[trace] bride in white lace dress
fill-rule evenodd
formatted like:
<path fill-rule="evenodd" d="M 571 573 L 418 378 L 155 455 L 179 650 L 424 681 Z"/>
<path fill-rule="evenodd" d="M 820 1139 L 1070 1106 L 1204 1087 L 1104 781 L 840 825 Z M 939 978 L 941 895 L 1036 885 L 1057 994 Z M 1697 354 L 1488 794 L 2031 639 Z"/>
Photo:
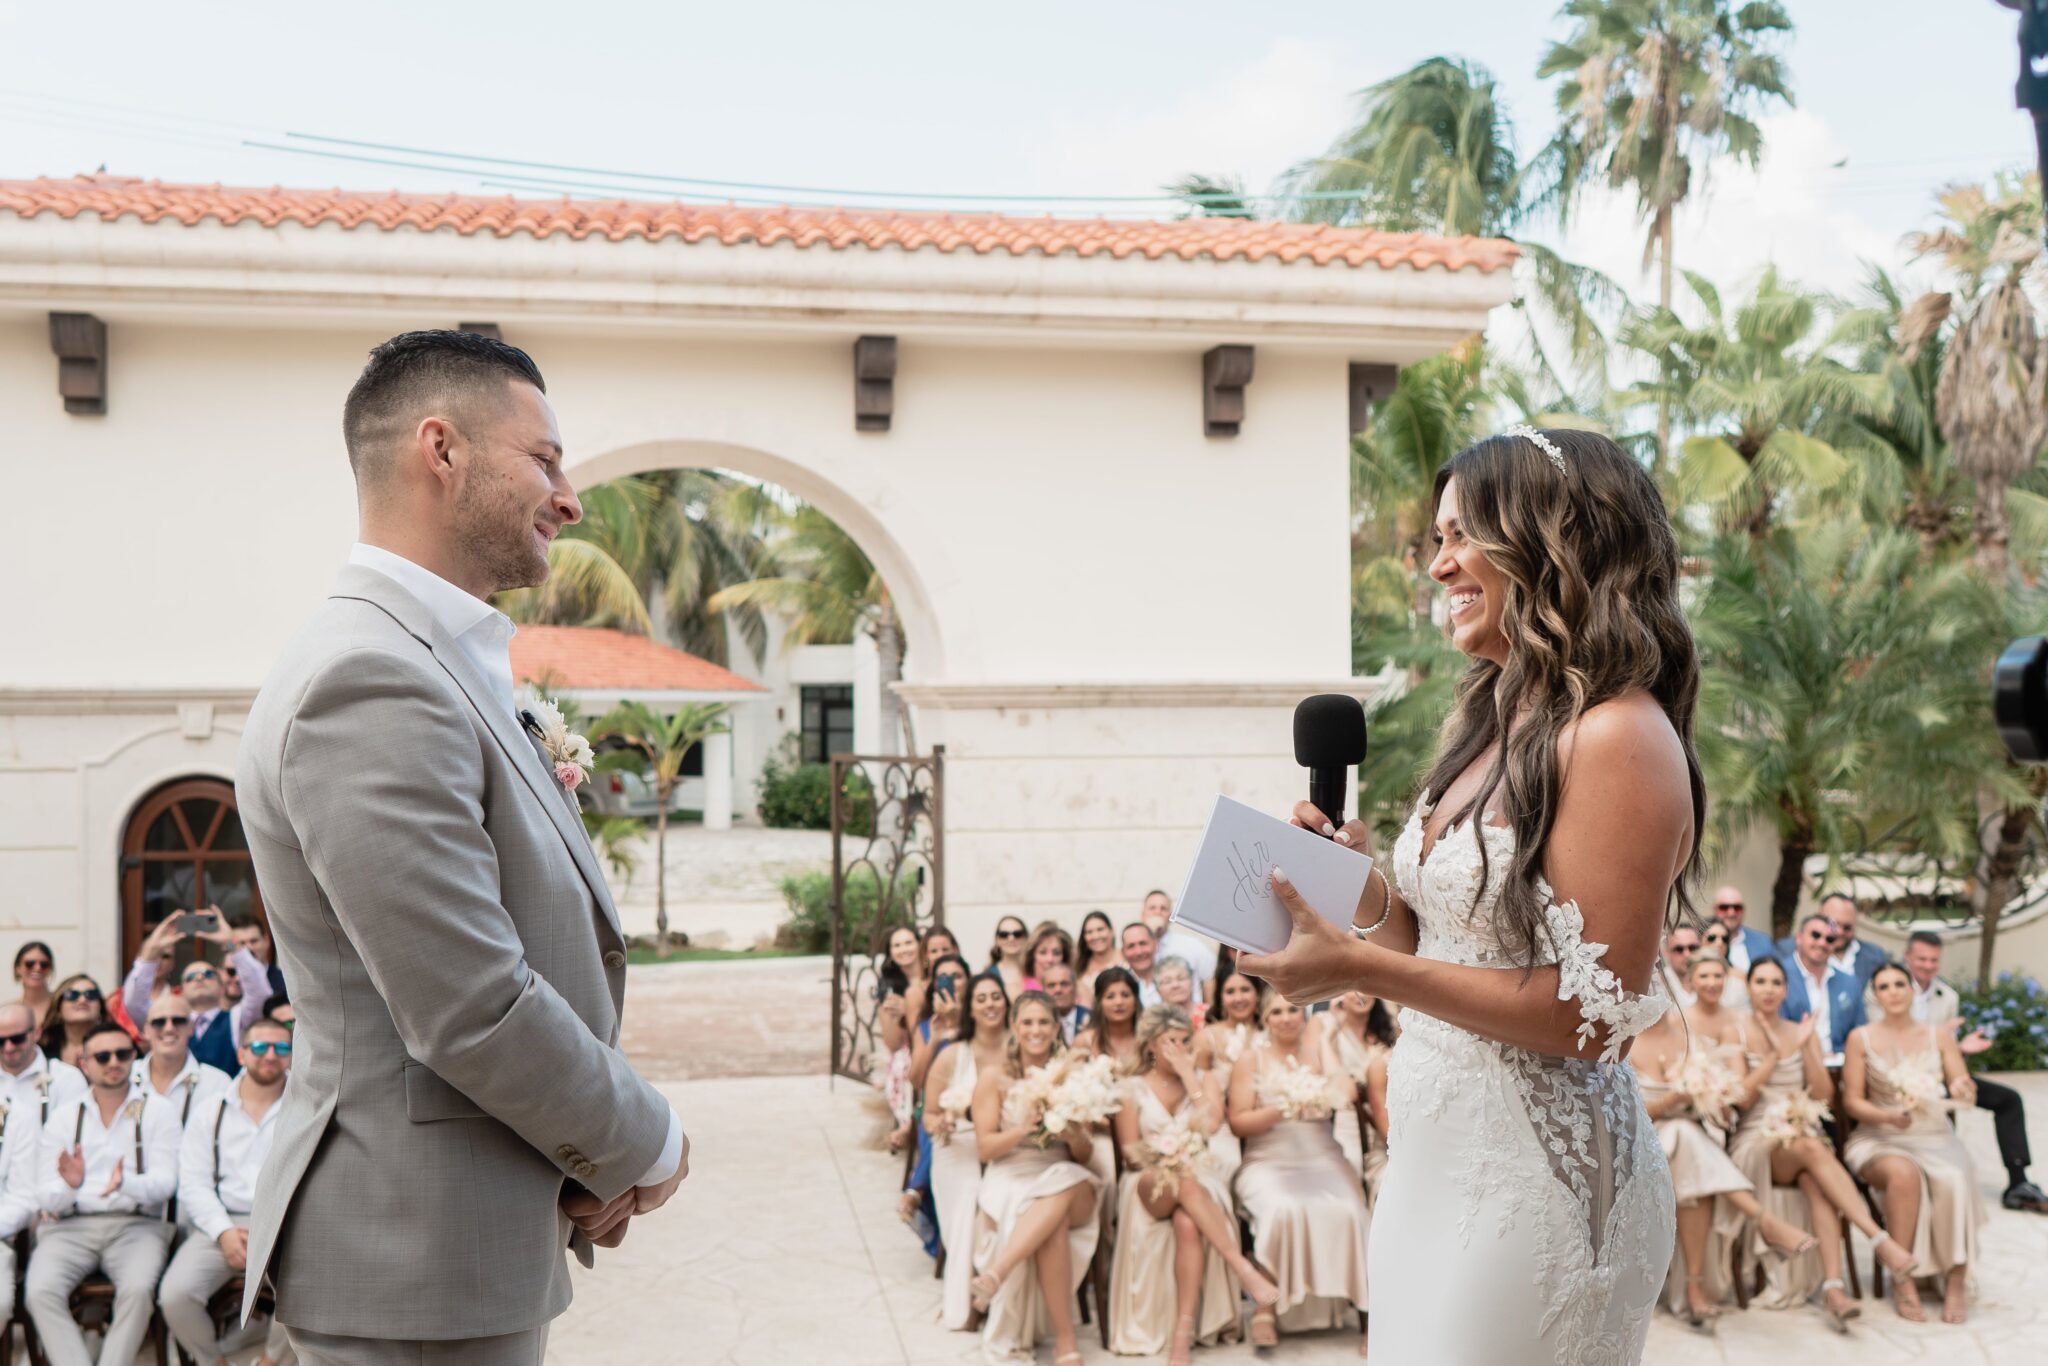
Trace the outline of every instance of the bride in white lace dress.
<path fill-rule="evenodd" d="M 1603 1366 L 1637 1362 L 1674 1247 L 1674 1197 L 1665 1157 L 1622 1054 L 1667 1006 L 1652 977 L 1660 934 L 1695 870 L 1705 794 L 1691 739 L 1698 664 L 1677 595 L 1678 553 L 1658 492 L 1642 469 L 1604 436 L 1518 428 L 1461 452 L 1438 477 L 1432 577 L 1447 591 L 1452 642 L 1472 659 L 1420 800 L 1387 861 L 1373 872 L 1348 937 L 1302 904 L 1277 868 L 1273 885 L 1296 923 L 1287 948 L 1241 964 L 1295 1000 L 1322 1000 L 1354 987 L 1403 1004 L 1403 1030 L 1388 1067 L 1389 1161 L 1371 1233 L 1372 1357 L 1383 1366 L 1488 1366 L 1500 1362 Z M 1294 822 L 1363 849 L 1370 831 L 1356 820 L 1338 831 L 1305 802 Z"/>

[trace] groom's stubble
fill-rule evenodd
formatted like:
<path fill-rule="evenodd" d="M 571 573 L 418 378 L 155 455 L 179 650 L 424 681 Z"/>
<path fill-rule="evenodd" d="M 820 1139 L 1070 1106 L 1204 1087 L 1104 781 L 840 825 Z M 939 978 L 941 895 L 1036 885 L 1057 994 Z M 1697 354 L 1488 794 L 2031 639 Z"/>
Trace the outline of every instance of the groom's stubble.
<path fill-rule="evenodd" d="M 543 394 L 528 385 L 513 383 L 504 401 L 470 413 L 464 430 L 471 459 L 451 507 L 451 534 L 458 553 L 474 570 L 476 579 L 496 585 L 497 591 L 537 586 L 546 581 L 550 568 L 546 545 L 533 528 L 537 519 L 558 530 L 562 522 L 554 507 L 550 484 L 529 452 L 555 441 L 553 414 Z"/>

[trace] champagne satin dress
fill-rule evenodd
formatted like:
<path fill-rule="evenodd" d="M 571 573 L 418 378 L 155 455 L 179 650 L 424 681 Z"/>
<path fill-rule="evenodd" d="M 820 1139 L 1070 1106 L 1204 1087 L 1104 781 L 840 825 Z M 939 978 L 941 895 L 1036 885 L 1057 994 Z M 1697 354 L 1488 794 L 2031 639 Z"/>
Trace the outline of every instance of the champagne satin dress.
<path fill-rule="evenodd" d="M 1148 1178 L 1145 1172 L 1127 1168 L 1119 1183 L 1117 1233 L 1110 1283 L 1111 1351 L 1121 1355 L 1157 1355 L 1166 1352 L 1177 1317 L 1177 1290 L 1174 1278 L 1175 1237 L 1171 1219 L 1159 1220 L 1146 1211 L 1140 1198 L 1139 1183 Z M 1235 1336 L 1239 1323 L 1240 1283 L 1212 1245 L 1207 1250 L 1197 1321 L 1197 1343 L 1209 1344 L 1226 1335 Z M 1129 1103 L 1136 1104 L 1141 1138 L 1148 1138 L 1176 1123 L 1188 1124 L 1197 1109 L 1190 1097 L 1170 1116 L 1151 1085 L 1141 1076 L 1126 1081 Z M 1182 1175 L 1182 1182 L 1196 1181 L 1226 1215 L 1234 1218 L 1234 1207 L 1227 1183 L 1210 1161 L 1193 1176 Z"/>
<path fill-rule="evenodd" d="M 1386 1147 L 1370 1124 L 1369 1111 L 1353 1108 L 1335 1116 L 1334 1133 L 1347 1161 L 1365 1176 L 1368 1209 L 1375 1206 L 1387 1159 Z M 1347 1029 L 1334 1030 L 1332 1049 L 1343 1072 L 1356 1085 L 1361 1101 L 1366 1095 L 1369 1069 L 1373 1061 L 1391 1051 L 1387 1046 L 1374 1042 L 1362 1042 Z"/>
<path fill-rule="evenodd" d="M 1778 1059 L 1751 1105 L 1741 1112 L 1729 1144 L 1729 1158 L 1750 1182 L 1764 1210 L 1809 1233 L 1814 1227 L 1811 1205 L 1798 1187 L 1773 1185 L 1770 1159 L 1780 1142 L 1763 1131 L 1769 1114 L 1784 1095 L 1807 1092 L 1802 1054 Z M 1759 1258 L 1765 1266 L 1765 1287 L 1748 1301 L 1751 1309 L 1784 1309 L 1802 1306 L 1818 1289 L 1825 1273 L 1817 1249 L 1784 1260 L 1769 1252 L 1757 1225 L 1724 1203 L 1719 1207 L 1709 1249 L 1707 1291 L 1718 1298 L 1730 1287 L 1726 1246 L 1735 1240 L 1741 1249 L 1739 1274 L 1749 1279 Z M 1763 1062 L 1762 1054 L 1744 1052 L 1746 1068 L 1752 1071 Z M 1753 1036 L 1754 1025 L 1746 1025 L 1746 1038 Z"/>
<path fill-rule="evenodd" d="M 946 1141 L 932 1140 L 930 1179 L 942 1245 L 947 1252 L 943 1276 L 941 1321 L 946 1328 L 965 1331 L 971 1318 L 970 1282 L 974 1274 L 973 1255 L 982 1170 L 969 1107 L 979 1075 L 972 1044 L 946 1045 L 946 1052 L 955 1054 L 954 1073 L 940 1099 L 941 1104 L 964 1114 L 952 1135 Z"/>
<path fill-rule="evenodd" d="M 977 1274 L 990 1266 L 1014 1232 L 1016 1221 L 1033 1201 L 1067 1192 L 1076 1185 L 1098 1186 L 1098 1180 L 1090 1168 L 1074 1161 L 1067 1143 L 1057 1141 L 1042 1149 L 1028 1139 L 982 1169 L 972 1261 Z M 982 1333 L 983 1357 L 994 1363 L 1033 1362 L 1035 1344 L 1053 1330 L 1044 1295 L 1059 1294 L 1072 1300 L 1087 1272 L 1098 1239 L 1100 1220 L 1091 1219 L 1068 1231 L 1070 1285 L 1040 1289 L 1034 1259 L 1025 1258 L 1005 1277 L 992 1301 Z M 1023 1117 L 1014 1110 L 1015 1092 L 1004 1098 L 1004 1125 L 1019 1125 Z"/>
<path fill-rule="evenodd" d="M 1714 1197 L 1731 1192 L 1754 1190 L 1754 1184 L 1733 1161 L 1718 1137 L 1719 1129 L 1711 1129 L 1688 1111 L 1652 1121 L 1670 1168 L 1677 1206 L 1682 1208 L 1703 1200 L 1715 1202 L 1717 1226 L 1726 1207 Z M 1710 1235 L 1704 1265 L 1696 1270 L 1706 1294 L 1717 1302 L 1729 1297 L 1733 1287 L 1727 1269 L 1726 1241 Z M 1665 1304 L 1675 1312 L 1683 1311 L 1686 1268 L 1682 1252 L 1674 1247 L 1664 1294 Z M 1659 1103 L 1676 1089 L 1671 1081 L 1643 1076 L 1640 1083 L 1646 1109 Z"/>
<path fill-rule="evenodd" d="M 1911 1251 L 1917 1259 L 1916 1275 L 1933 1275 L 1976 1263 L 1978 1238 L 1985 1214 L 1972 1160 L 1942 1105 L 1923 1103 L 1913 1106 L 1911 1125 L 1903 1130 L 1887 1125 L 1857 1123 L 1844 1146 L 1844 1164 L 1861 1178 L 1868 1163 L 1882 1156 L 1904 1157 L 1921 1172 L 1921 1198 Z M 1902 1106 L 1912 1094 L 1945 1096 L 1941 1054 L 1930 1026 L 1919 1048 L 1897 1057 L 1885 1057 L 1867 1030 L 1865 1034 L 1866 1090 L 1869 1101 L 1881 1106 Z"/>
<path fill-rule="evenodd" d="M 1368 1310 L 1368 1245 L 1371 1222 L 1358 1170 L 1347 1161 L 1334 1136 L 1331 1118 L 1281 1121 L 1266 1132 L 1243 1139 L 1244 1157 L 1233 1182 L 1238 1206 L 1253 1228 L 1253 1260 L 1271 1276 L 1280 1289 L 1280 1327 L 1291 1332 L 1340 1326 L 1348 1321 L 1350 1309 Z M 1272 1051 L 1259 1050 L 1258 1077 L 1264 1078 Z M 1271 1104 L 1261 1089 L 1261 1104 Z"/>

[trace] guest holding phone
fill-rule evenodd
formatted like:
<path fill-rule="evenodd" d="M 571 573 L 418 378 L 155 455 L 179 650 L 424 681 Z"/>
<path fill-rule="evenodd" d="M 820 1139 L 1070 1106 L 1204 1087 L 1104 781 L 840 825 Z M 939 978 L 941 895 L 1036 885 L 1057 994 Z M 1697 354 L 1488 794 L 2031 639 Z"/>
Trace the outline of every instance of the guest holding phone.
<path fill-rule="evenodd" d="M 185 966 L 178 984 L 195 1012 L 193 1055 L 231 1076 L 239 1071 L 237 1040 L 248 1025 L 264 1016 L 264 1008 L 272 995 L 268 968 L 247 949 L 238 945 L 218 906 L 199 912 L 182 912 L 165 918 L 146 939 L 124 983 L 123 996 L 128 1015 L 136 1021 L 146 1019 L 156 983 L 167 976 L 164 969 L 178 940 L 186 937 L 215 946 L 223 960 L 230 964 L 240 988 L 240 1000 L 224 1011 L 228 993 L 222 971 L 205 958 Z"/>
<path fill-rule="evenodd" d="M 922 971 L 912 982 L 905 994 L 905 1011 L 907 1020 L 913 1024 L 926 1017 L 927 1007 L 925 998 L 928 994 L 934 967 L 942 957 L 962 955 L 954 934 L 941 926 L 932 926 L 919 937 Z"/>

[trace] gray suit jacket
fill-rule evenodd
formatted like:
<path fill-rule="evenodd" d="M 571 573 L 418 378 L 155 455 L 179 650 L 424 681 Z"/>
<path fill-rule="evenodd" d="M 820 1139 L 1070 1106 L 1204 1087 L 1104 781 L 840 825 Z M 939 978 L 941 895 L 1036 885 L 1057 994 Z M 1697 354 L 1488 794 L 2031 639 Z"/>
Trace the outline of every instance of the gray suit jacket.
<path fill-rule="evenodd" d="M 455 1339 L 525 1331 L 560 1315 L 571 1299 L 565 1255 L 573 1230 L 557 1203 L 570 1179 L 607 1200 L 630 1188 L 659 1157 L 668 1133 L 668 1104 L 617 1051 L 626 959 L 619 921 L 574 805 L 531 740 L 423 606 L 388 576 L 351 565 L 324 606 L 288 646 L 255 701 L 238 754 L 237 802 L 297 1015 L 293 1072 L 252 1214 L 246 1313 L 266 1269 L 277 1286 L 280 1321 L 309 1331 L 382 1339 Z"/>

